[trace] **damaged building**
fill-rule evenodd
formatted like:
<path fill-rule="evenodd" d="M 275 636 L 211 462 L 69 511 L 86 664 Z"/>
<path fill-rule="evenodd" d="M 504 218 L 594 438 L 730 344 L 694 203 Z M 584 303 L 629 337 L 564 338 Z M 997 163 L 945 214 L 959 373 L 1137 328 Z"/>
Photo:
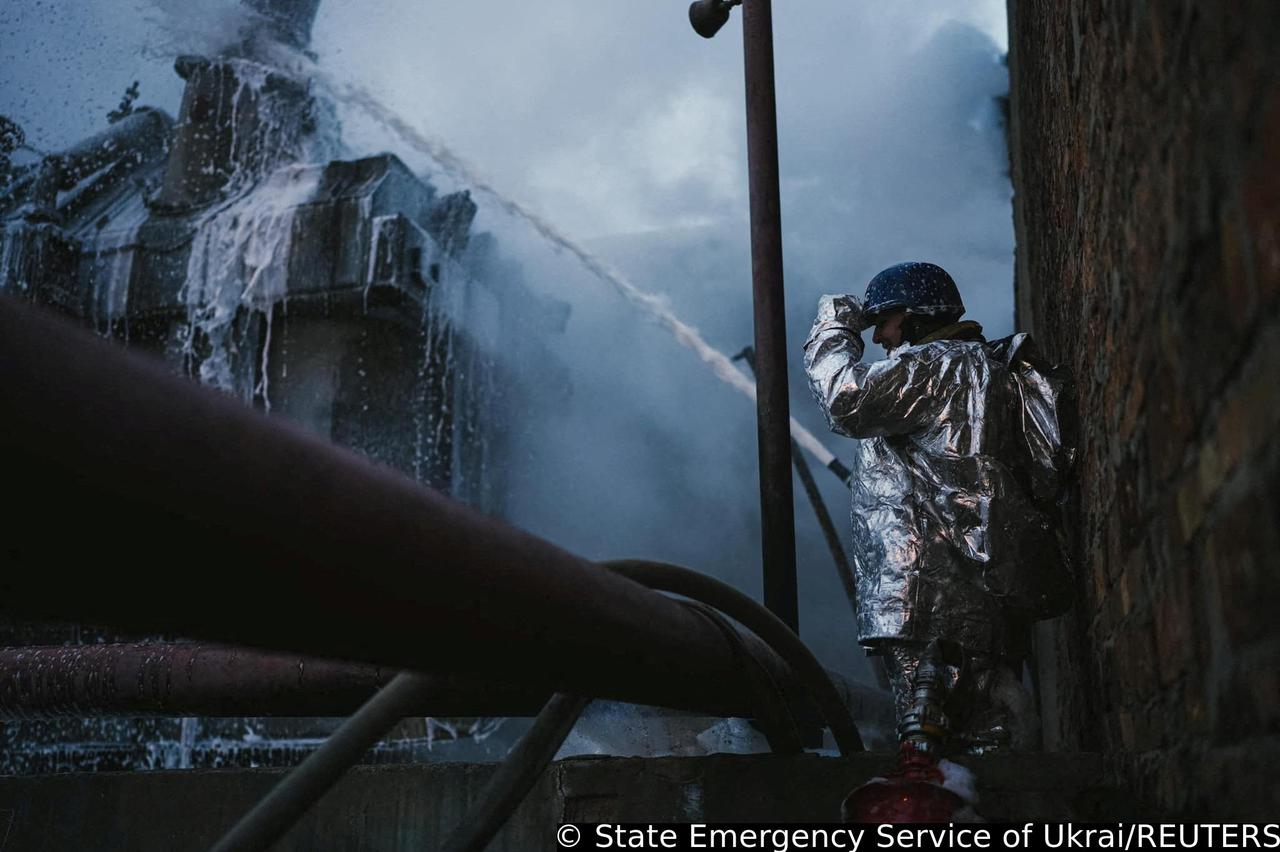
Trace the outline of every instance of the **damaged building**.
<path fill-rule="evenodd" d="M 503 514 L 506 423 L 493 415 L 493 390 L 503 368 L 493 356 L 500 338 L 506 355 L 546 363 L 547 394 L 569 391 L 540 340 L 562 330 L 569 308 L 523 288 L 518 265 L 502 257 L 493 236 L 472 230 L 477 207 L 466 190 L 443 195 L 390 153 L 339 160 L 340 134 L 324 96 L 304 71 L 283 67 L 306 44 L 317 3 L 257 2 L 253 29 L 220 56 L 180 56 L 174 67 L 186 84 L 177 120 L 158 109 L 128 103 L 99 135 L 11 171 L 0 201 L 0 291 L 67 316 L 117 344 L 162 359 L 170 368 L 398 470 L 494 515 Z M 11 721 L 0 729 L 4 770 L 21 772 L 294 763 L 335 727 L 336 721 L 239 720 L 230 708 L 225 719 Z M 153 708 L 181 663 L 152 646 L 128 646 L 97 661 L 97 678 L 150 684 Z M 101 626 L 5 623 L 0 634 L 30 664 L 38 647 L 138 639 Z M 391 675 L 376 668 L 344 671 L 345 688 L 319 675 L 319 685 L 366 696 Z M 15 714 L 35 687 L 10 670 L 3 700 Z M 403 756 L 431 740 L 421 721 L 388 756 Z M 200 663 L 216 670 L 221 649 L 207 649 Z"/>

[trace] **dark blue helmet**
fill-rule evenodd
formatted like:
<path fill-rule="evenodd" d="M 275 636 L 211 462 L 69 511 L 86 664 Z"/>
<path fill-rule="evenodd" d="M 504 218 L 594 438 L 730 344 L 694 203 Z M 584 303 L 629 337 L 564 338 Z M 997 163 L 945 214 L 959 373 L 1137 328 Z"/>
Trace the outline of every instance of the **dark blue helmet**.
<path fill-rule="evenodd" d="M 947 272 L 935 264 L 924 262 L 903 262 L 890 267 L 877 274 L 868 284 L 865 300 L 864 316 L 868 322 L 874 324 L 880 314 L 903 307 L 910 316 L 934 317 L 954 321 L 964 313 L 965 308 L 955 282 Z"/>

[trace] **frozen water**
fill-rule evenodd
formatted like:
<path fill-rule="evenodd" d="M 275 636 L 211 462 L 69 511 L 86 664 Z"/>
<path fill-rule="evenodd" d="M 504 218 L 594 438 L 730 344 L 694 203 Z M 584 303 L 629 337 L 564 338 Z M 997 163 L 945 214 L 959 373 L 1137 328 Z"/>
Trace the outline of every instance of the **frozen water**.
<path fill-rule="evenodd" d="M 286 298 L 294 220 L 298 208 L 314 198 L 323 168 L 316 165 L 291 165 L 276 170 L 259 186 L 209 215 L 197 227 L 188 261 L 186 279 L 180 296 L 187 306 L 190 325 L 204 337 L 210 352 L 199 364 L 200 381 L 229 392 L 236 390 L 232 361 L 234 324 L 241 309 L 261 310 L 268 318 L 268 334 L 274 305 Z"/>

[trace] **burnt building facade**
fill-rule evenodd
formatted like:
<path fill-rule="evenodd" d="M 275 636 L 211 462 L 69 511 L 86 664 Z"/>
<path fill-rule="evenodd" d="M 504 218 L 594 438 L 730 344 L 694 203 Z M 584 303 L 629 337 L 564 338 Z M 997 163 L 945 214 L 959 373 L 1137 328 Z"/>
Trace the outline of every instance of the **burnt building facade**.
<path fill-rule="evenodd" d="M 152 354 L 182 373 L 375 459 L 492 514 L 503 515 L 506 422 L 491 413 L 503 368 L 495 353 L 517 360 L 541 359 L 554 367 L 539 338 L 562 329 L 568 309 L 522 287 L 518 266 L 502 257 L 493 238 L 472 228 L 477 206 L 466 190 L 444 195 L 391 154 L 346 158 L 333 109 L 310 76 L 304 49 L 318 2 L 252 1 L 243 40 L 216 56 L 180 56 L 174 67 L 187 84 L 176 120 L 157 108 L 125 106 L 102 132 L 70 148 L 5 172 L 0 198 L 0 291 L 68 316 L 129 348 Z M 12 721 L 0 725 L 5 772 L 294 762 L 334 727 L 330 720 L 244 722 L 236 718 L 199 722 L 195 719 Z M 137 639 L 91 625 L 0 624 L 0 642 L 8 646 L 79 644 Z M 32 685 L 15 675 L 0 687 L 12 699 Z M 127 548 L 128 530 L 103 549 Z M 375 676 L 367 685 L 369 695 L 386 677 Z"/>

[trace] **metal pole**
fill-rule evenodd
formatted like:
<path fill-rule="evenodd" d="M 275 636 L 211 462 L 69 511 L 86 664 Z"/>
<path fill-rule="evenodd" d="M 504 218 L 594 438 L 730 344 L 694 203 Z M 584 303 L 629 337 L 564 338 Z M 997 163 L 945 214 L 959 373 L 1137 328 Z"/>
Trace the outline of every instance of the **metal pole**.
<path fill-rule="evenodd" d="M 856 618 L 857 608 L 856 585 L 848 559 L 840 542 L 838 533 L 801 449 L 793 438 L 791 449 L 793 464 L 822 531 L 852 612 Z M 746 347 L 733 358 L 745 360 L 754 377 L 758 374 L 754 348 Z M 837 459 L 832 465 L 839 464 Z"/>
<path fill-rule="evenodd" d="M 771 0 L 748 0 L 742 3 L 750 205 L 755 345 L 759 358 L 759 379 L 757 385 L 759 472 L 761 495 L 764 604 L 794 631 L 798 631 L 795 551 L 786 337 L 771 7 Z"/>
<path fill-rule="evenodd" d="M 722 582 L 680 566 L 641 560 L 613 560 L 603 564 L 618 573 L 632 578 L 648 587 L 688 597 L 696 601 L 711 603 L 715 608 L 739 622 L 765 641 L 796 673 L 826 721 L 843 756 L 865 750 L 856 724 L 847 705 L 836 689 L 829 675 L 806 645 L 775 616 L 746 595 Z"/>

